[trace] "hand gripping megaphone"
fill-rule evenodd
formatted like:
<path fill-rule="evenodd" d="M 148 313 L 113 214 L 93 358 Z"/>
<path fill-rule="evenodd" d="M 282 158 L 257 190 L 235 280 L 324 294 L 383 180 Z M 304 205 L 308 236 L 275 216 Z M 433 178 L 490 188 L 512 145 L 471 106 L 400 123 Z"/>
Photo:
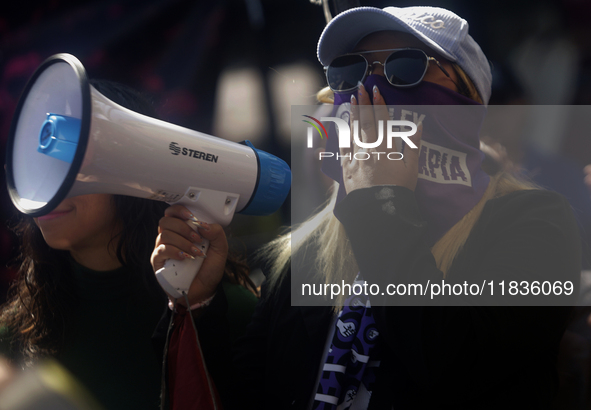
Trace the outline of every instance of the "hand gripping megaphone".
<path fill-rule="evenodd" d="M 57 54 L 44 61 L 30 79 L 18 104 L 11 126 L 7 147 L 6 173 L 8 190 L 12 201 L 19 211 L 34 217 L 49 213 L 67 197 L 98 193 L 134 196 L 184 205 L 201 221 L 228 225 L 235 212 L 250 215 L 267 215 L 276 211 L 284 201 L 291 186 L 291 172 L 286 163 L 277 157 L 256 149 L 248 142 L 241 144 L 228 141 L 142 115 L 118 105 L 104 96 L 89 84 L 84 67 L 73 55 Z M 168 261 L 156 275 L 159 283 L 168 294 L 177 298 L 187 291 L 203 260 L 198 257 L 194 260 Z M 205 240 L 201 248 L 206 253 L 208 244 Z"/>

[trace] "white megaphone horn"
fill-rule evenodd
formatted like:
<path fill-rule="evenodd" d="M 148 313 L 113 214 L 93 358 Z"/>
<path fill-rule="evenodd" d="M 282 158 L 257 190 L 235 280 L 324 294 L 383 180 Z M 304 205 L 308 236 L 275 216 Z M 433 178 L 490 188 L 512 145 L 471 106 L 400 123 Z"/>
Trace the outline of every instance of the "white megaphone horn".
<path fill-rule="evenodd" d="M 291 186 L 291 172 L 286 163 L 277 157 L 256 149 L 249 143 L 234 143 L 136 113 L 109 100 L 89 84 L 84 67 L 73 55 L 57 54 L 44 61 L 30 79 L 18 104 L 11 126 L 7 147 L 6 175 L 10 199 L 20 211 L 34 217 L 49 213 L 67 197 L 99 193 L 124 195 L 183 204 L 200 220 L 228 225 L 235 212 L 251 215 L 267 215 L 276 211 L 284 201 Z M 194 260 L 170 261 L 155 275 L 166 293 L 177 298 L 187 291 L 203 260 L 198 257 Z M 205 240 L 201 248 L 206 253 L 208 244 Z"/>

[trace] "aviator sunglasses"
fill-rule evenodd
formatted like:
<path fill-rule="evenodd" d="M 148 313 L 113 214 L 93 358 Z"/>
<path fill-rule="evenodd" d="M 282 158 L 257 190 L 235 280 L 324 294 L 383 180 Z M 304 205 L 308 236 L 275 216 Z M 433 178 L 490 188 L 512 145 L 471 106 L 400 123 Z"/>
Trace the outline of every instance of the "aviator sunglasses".
<path fill-rule="evenodd" d="M 373 50 L 347 54 L 335 58 L 328 66 L 324 68 L 328 84 L 331 90 L 335 92 L 346 92 L 356 89 L 359 82 L 363 82 L 370 73 L 375 64 L 383 65 L 385 78 L 392 85 L 396 87 L 410 87 L 415 86 L 423 80 L 430 61 L 435 62 L 445 75 L 455 83 L 449 74 L 434 57 L 430 57 L 421 49 L 408 48 L 396 49 Z M 383 63 L 379 61 L 369 62 L 363 54 L 374 53 L 392 51 Z"/>

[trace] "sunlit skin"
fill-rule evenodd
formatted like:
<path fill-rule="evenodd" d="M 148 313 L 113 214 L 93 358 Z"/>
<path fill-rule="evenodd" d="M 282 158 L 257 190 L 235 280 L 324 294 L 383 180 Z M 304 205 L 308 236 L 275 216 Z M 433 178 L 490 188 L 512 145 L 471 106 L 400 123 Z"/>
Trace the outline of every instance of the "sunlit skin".
<path fill-rule="evenodd" d="M 44 216 L 35 218 L 35 222 L 39 227 L 47 244 L 54 249 L 69 251 L 73 258 L 82 265 L 94 270 L 103 271 L 115 269 L 121 266 L 115 254 L 117 241 L 112 239 L 119 231 L 119 224 L 117 220 L 113 196 L 106 194 L 92 194 L 69 198 L 60 203 L 52 212 Z"/>
<path fill-rule="evenodd" d="M 188 290 L 188 297 L 190 305 L 207 300 L 214 296 L 218 285 L 222 278 L 228 254 L 228 243 L 223 228 L 218 224 L 213 223 L 209 224 L 203 223 L 196 233 L 185 221 L 193 218 L 189 210 L 179 204 L 166 208 L 165 215 L 159 222 L 159 234 L 156 240 L 155 247 L 151 257 L 151 261 L 154 271 L 158 271 L 168 259 L 182 260 L 203 255 L 199 250 L 199 245 L 204 237 L 210 242 L 206 257 Z M 181 299 L 178 303 L 186 305 L 185 301 Z"/>
<path fill-rule="evenodd" d="M 379 185 L 398 185 L 414 191 L 418 177 L 418 159 L 419 149 L 409 149 L 405 151 L 404 159 L 399 161 L 377 160 L 375 156 L 369 156 L 373 159 L 360 161 L 355 159 L 355 153 L 362 151 L 378 151 L 385 152 L 390 151 L 383 146 L 372 149 L 359 148 L 355 144 L 351 144 L 351 148 L 341 148 L 343 177 L 346 192 Z M 407 33 L 388 31 L 382 31 L 370 34 L 359 41 L 353 51 L 367 51 L 409 47 L 422 49 L 430 56 L 436 58 L 451 77 L 448 77 L 434 62 L 430 63 L 423 80 L 438 84 L 457 92 L 457 76 L 451 64 L 426 46 L 418 39 Z M 377 141 L 377 124 L 381 121 L 385 125 L 389 118 L 386 104 L 379 90 L 373 93 L 373 99 L 364 87 L 360 86 L 357 93 L 351 100 L 351 121 L 359 121 L 362 142 L 369 143 Z M 364 54 L 369 62 L 378 61 L 383 63 L 391 52 L 383 51 Z M 421 126 L 413 137 L 409 137 L 418 148 L 422 134 Z M 384 76 L 382 64 L 373 64 L 372 74 Z"/>

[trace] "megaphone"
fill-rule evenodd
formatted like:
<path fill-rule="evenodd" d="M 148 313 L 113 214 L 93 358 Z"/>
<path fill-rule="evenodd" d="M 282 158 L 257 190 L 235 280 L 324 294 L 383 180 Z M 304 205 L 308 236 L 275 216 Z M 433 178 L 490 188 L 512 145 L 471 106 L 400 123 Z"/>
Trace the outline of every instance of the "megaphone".
<path fill-rule="evenodd" d="M 276 211 L 284 201 L 291 186 L 291 173 L 287 164 L 279 158 L 255 148 L 249 143 L 234 143 L 136 113 L 111 101 L 90 85 L 83 64 L 70 54 L 55 54 L 42 63 L 30 79 L 19 101 L 11 126 L 7 147 L 6 174 L 10 198 L 18 210 L 33 217 L 41 216 L 50 212 L 67 197 L 99 193 L 124 195 L 183 204 L 200 220 L 228 225 L 236 212 L 249 215 L 267 215 Z M 198 257 L 194 260 L 168 261 L 156 275 L 159 283 L 168 294 L 178 299 L 187 291 L 203 260 Z M 201 248 L 206 253 L 208 244 L 205 240 Z"/>

